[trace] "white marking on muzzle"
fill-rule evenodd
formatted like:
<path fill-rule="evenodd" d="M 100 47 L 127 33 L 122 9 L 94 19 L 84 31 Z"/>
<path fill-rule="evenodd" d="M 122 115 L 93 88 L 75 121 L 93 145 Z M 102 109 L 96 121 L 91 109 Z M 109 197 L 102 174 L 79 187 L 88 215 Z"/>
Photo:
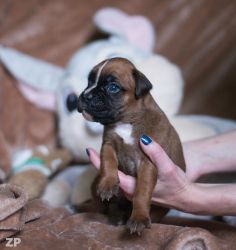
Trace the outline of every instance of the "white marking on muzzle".
<path fill-rule="evenodd" d="M 96 77 L 95 82 L 91 87 L 86 90 L 85 90 L 84 94 L 87 94 L 92 90 L 97 87 L 98 82 L 102 71 L 105 66 L 108 62 L 110 60 L 108 60 L 104 62 L 100 67 L 97 72 L 97 73 Z"/>

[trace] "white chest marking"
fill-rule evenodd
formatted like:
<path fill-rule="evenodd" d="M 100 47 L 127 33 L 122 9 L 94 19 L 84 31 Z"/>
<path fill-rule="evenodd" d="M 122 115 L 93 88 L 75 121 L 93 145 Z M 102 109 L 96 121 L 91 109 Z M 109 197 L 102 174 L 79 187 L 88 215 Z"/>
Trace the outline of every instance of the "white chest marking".
<path fill-rule="evenodd" d="M 100 67 L 97 72 L 96 79 L 95 78 L 95 83 L 89 88 L 84 92 L 85 94 L 89 93 L 92 89 L 96 88 L 100 77 L 102 71 L 105 66 L 108 62 L 110 60 L 108 60 L 104 62 Z"/>
<path fill-rule="evenodd" d="M 130 144 L 133 145 L 134 143 L 134 138 L 132 136 L 132 125 L 128 124 L 121 124 L 116 127 L 115 128 L 115 133 L 119 135 L 124 141 L 126 144 Z"/>

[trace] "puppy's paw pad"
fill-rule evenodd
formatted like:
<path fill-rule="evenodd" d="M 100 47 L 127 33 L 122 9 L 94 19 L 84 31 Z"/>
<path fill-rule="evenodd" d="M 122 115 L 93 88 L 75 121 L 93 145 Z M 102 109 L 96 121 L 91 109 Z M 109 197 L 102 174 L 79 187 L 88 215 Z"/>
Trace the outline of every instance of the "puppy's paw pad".
<path fill-rule="evenodd" d="M 128 221 L 126 226 L 130 232 L 130 234 L 134 234 L 135 233 L 139 235 L 140 236 L 144 229 L 147 228 L 151 228 L 151 221 L 149 217 L 141 216 L 132 216 Z"/>
<path fill-rule="evenodd" d="M 117 181 L 110 181 L 106 180 L 108 181 L 102 181 L 99 183 L 97 192 L 100 197 L 101 197 L 102 201 L 106 200 L 109 201 L 113 196 L 117 196 L 119 192 L 119 186 Z"/>

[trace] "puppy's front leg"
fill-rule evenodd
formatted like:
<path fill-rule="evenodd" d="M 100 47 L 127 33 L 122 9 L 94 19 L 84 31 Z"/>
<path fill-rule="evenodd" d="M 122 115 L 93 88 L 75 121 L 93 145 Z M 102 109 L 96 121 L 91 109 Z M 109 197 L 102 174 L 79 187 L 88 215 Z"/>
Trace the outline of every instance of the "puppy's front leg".
<path fill-rule="evenodd" d="M 152 195 L 157 179 L 157 172 L 154 166 L 149 162 L 145 162 L 139 166 L 138 171 L 137 179 L 136 188 L 133 198 L 133 208 L 131 216 L 127 223 L 127 227 L 130 231 L 131 234 L 136 232 L 139 236 L 140 235 L 145 227 L 148 228 L 152 227 L 151 226 L 150 213 L 150 208 Z"/>
<path fill-rule="evenodd" d="M 113 148 L 110 144 L 103 144 L 101 151 L 101 159 L 100 178 L 97 191 L 97 192 L 100 196 L 102 200 L 107 200 L 109 201 L 114 195 L 118 195 L 119 188 L 118 167 L 118 163 L 117 158 L 115 152 Z"/>

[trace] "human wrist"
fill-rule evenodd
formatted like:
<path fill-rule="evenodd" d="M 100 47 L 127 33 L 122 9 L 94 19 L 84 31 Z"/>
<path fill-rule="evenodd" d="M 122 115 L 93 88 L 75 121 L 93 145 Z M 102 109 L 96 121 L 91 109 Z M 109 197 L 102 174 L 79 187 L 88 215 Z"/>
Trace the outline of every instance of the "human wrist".
<path fill-rule="evenodd" d="M 175 195 L 166 197 L 164 201 L 162 201 L 163 205 L 178 210 L 188 213 L 197 214 L 202 214 L 203 212 L 204 203 L 203 198 L 204 200 L 204 196 L 201 192 L 201 187 L 198 186 L 198 184 L 189 182 L 187 183 L 186 183 L 183 189 L 178 191 L 177 191 Z"/>
<path fill-rule="evenodd" d="M 187 188 L 185 193 L 180 200 L 178 206 L 177 210 L 178 209 L 184 212 L 199 215 L 205 215 L 214 214 L 214 207 L 217 207 L 217 202 L 214 201 L 214 193 L 208 191 L 211 191 L 202 185 L 203 184 L 197 183 L 190 183 Z"/>
<path fill-rule="evenodd" d="M 173 199 L 169 201 L 169 202 L 172 207 L 178 210 L 188 213 L 197 213 L 196 209 L 197 205 L 197 200 L 198 202 L 199 198 L 198 186 L 194 183 L 188 182 L 185 186 L 183 190 L 180 193 L 179 191 L 176 199 Z"/>
<path fill-rule="evenodd" d="M 168 191 L 163 195 L 158 194 L 157 192 L 152 198 L 152 203 L 156 205 L 161 205 L 166 207 L 173 208 L 178 210 L 185 211 L 188 206 L 189 208 L 189 202 L 191 199 L 192 188 L 193 190 L 194 188 L 192 185 L 194 184 L 187 181 L 179 190 L 176 190 L 169 193 Z M 170 190 L 173 188 L 169 187 L 169 191 Z"/>
<path fill-rule="evenodd" d="M 185 192 L 183 192 L 177 204 L 176 205 L 177 209 L 187 213 L 198 214 L 202 214 L 202 205 L 204 197 L 204 196 L 201 192 L 200 188 L 197 183 L 192 183 L 190 182 L 186 188 Z"/>
<path fill-rule="evenodd" d="M 193 141 L 184 142 L 183 147 L 184 155 L 186 163 L 186 175 L 190 181 L 196 181 L 200 176 L 214 172 L 235 171 L 236 161 L 236 155 L 234 149 L 236 145 L 236 131 L 231 132 Z"/>
<path fill-rule="evenodd" d="M 171 195 L 166 195 L 166 196 L 162 198 L 157 196 L 152 199 L 153 203 L 157 205 L 161 205 L 166 207 L 171 208 L 182 211 L 188 213 L 196 214 L 201 215 L 207 215 L 209 212 L 209 202 L 211 205 L 211 197 L 210 197 L 206 194 L 205 193 L 204 188 L 199 184 L 195 183 L 187 182 L 183 188 L 183 189 L 177 191 L 175 194 Z"/>
<path fill-rule="evenodd" d="M 205 173 L 206 169 L 209 164 L 209 160 L 211 160 L 211 156 L 209 156 L 209 150 L 208 145 L 203 138 L 199 140 L 193 141 L 189 141 L 183 144 L 183 148 L 184 156 L 186 164 L 186 174 L 188 179 L 192 182 L 196 181 L 197 179 Z"/>

